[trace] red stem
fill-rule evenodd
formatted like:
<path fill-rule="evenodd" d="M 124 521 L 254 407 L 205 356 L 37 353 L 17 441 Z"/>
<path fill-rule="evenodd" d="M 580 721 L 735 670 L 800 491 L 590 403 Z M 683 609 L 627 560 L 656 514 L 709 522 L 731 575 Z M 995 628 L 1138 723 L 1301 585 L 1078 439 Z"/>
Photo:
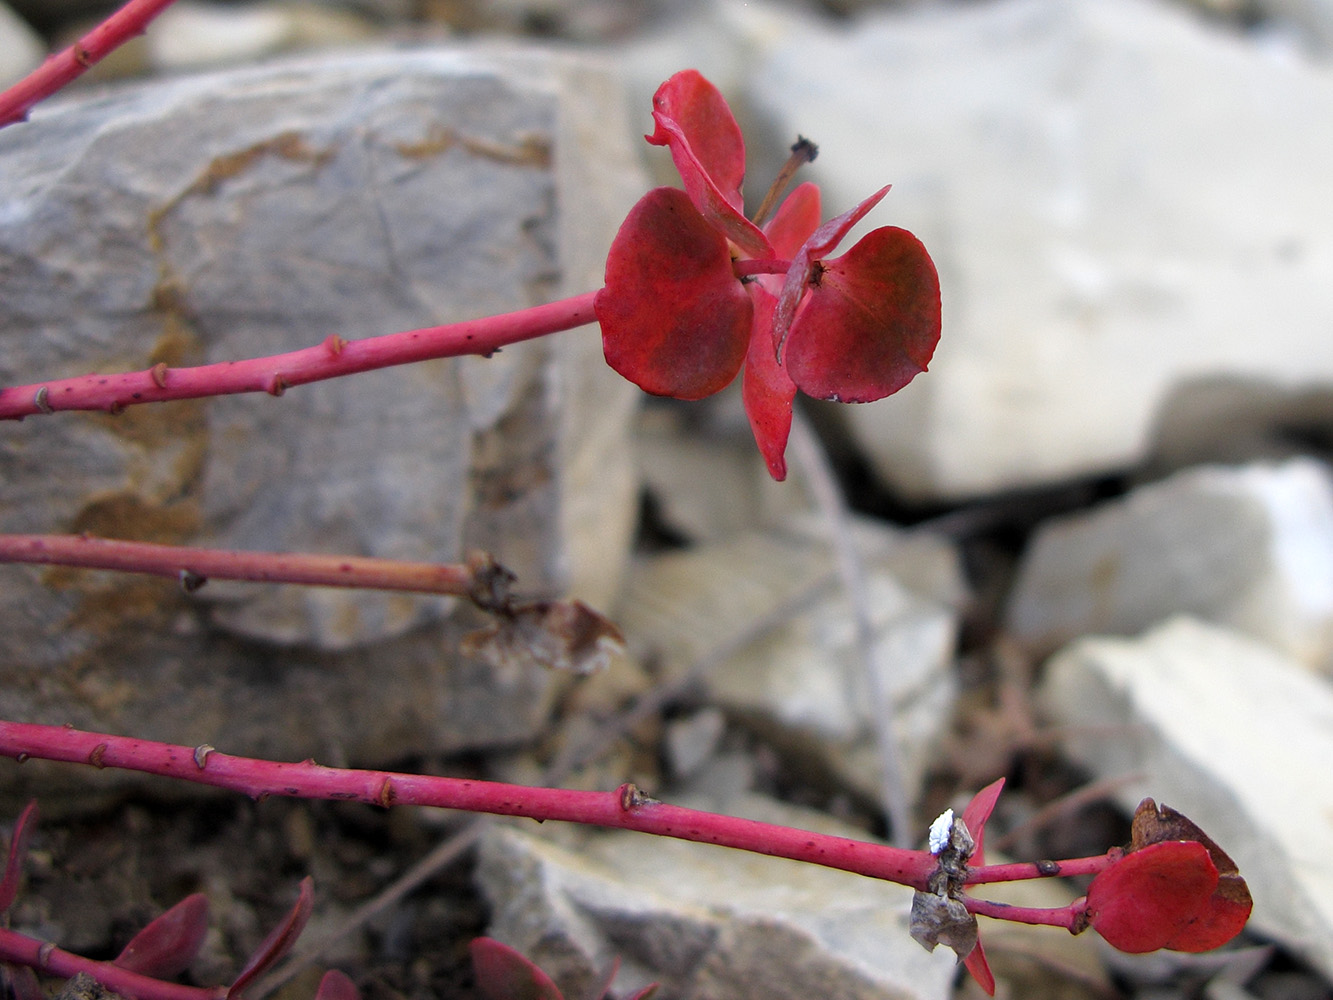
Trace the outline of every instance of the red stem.
<path fill-rule="evenodd" d="M 1050 877 L 1069 877 L 1098 874 L 1108 868 L 1123 856 L 1123 850 L 1114 849 L 1102 855 L 1058 861 L 1021 862 L 982 866 L 968 870 L 964 885 L 970 885 L 1027 880 Z"/>
<path fill-rule="evenodd" d="M 123 7 L 66 49 L 47 58 L 39 68 L 0 94 L 0 127 L 25 120 L 33 105 L 58 91 L 134 36 L 144 33 L 149 22 L 175 0 L 129 0 Z"/>
<path fill-rule="evenodd" d="M 617 828 L 718 845 L 830 867 L 923 889 L 938 861 L 931 854 L 673 806 L 646 797 L 630 784 L 610 793 L 520 786 L 493 782 L 391 772 L 325 767 L 311 761 L 284 763 L 232 756 L 204 747 L 194 748 L 44 725 L 0 722 L 0 755 L 21 760 L 35 758 L 121 768 L 230 789 L 256 798 L 269 795 L 355 801 L 382 806 L 396 804 L 428 806 Z"/>
<path fill-rule="evenodd" d="M 38 535 L 0 535 L 0 563 L 52 564 L 157 575 L 181 580 L 190 590 L 210 578 L 403 591 L 468 596 L 477 582 L 473 567 L 461 564 L 437 564 L 351 556 L 228 551 L 102 539 L 84 536 Z"/>
<path fill-rule="evenodd" d="M 452 356 L 492 354 L 504 346 L 583 325 L 594 320 L 593 300 L 594 292 L 502 315 L 349 341 L 333 335 L 317 346 L 266 357 L 173 369 L 162 364 L 140 372 L 104 375 L 92 374 L 0 390 L 0 419 L 18 419 L 40 413 L 69 410 L 97 410 L 115 412 L 134 404 L 252 392 L 280 395 L 289 387 L 375 369 Z"/>
<path fill-rule="evenodd" d="M 1083 923 L 1083 908 L 1079 900 L 1065 907 L 1053 908 L 1040 908 L 1012 905 L 964 896 L 963 901 L 968 911 L 976 914 L 1013 922 L 1037 925 L 1057 926 L 1070 930 Z"/>
<path fill-rule="evenodd" d="M 81 972 L 86 973 L 116 993 L 139 1000 L 223 1000 L 227 994 L 227 987 L 199 988 L 162 981 L 122 968 L 111 963 L 86 958 L 0 926 L 0 961 L 27 966 L 44 973 L 62 978 L 70 978 Z"/>

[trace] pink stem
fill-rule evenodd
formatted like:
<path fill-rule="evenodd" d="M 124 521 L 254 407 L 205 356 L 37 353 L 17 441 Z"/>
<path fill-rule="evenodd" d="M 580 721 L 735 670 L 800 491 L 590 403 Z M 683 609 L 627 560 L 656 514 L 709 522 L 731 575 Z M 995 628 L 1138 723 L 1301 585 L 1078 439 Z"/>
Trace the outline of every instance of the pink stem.
<path fill-rule="evenodd" d="M 48 57 L 36 70 L 0 94 L 0 127 L 25 120 L 33 105 L 58 91 L 134 36 L 144 33 L 149 22 L 175 0 L 131 0 L 120 9 L 65 50 Z"/>
<path fill-rule="evenodd" d="M 741 258 L 733 261 L 732 265 L 734 274 L 738 277 L 743 277 L 760 274 L 786 274 L 791 266 L 791 260 L 772 259 L 768 258 L 760 259 Z"/>
<path fill-rule="evenodd" d="M 114 413 L 134 404 L 252 392 L 280 395 L 289 387 L 375 369 L 452 356 L 492 354 L 504 346 L 583 325 L 594 320 L 593 299 L 593 292 L 503 315 L 349 341 L 333 334 L 317 346 L 272 356 L 183 368 L 170 368 L 163 363 L 139 372 L 105 375 L 92 374 L 0 390 L 0 419 L 19 419 L 30 415 L 67 410 L 100 410 Z"/>
<path fill-rule="evenodd" d="M 0 755 L 22 760 L 36 758 L 126 769 L 230 789 L 256 798 L 269 795 L 364 802 L 386 807 L 395 804 L 427 806 L 617 828 L 718 845 L 830 867 L 923 889 L 938 861 L 930 854 L 668 805 L 645 796 L 631 784 L 609 793 L 533 787 L 446 777 L 327 767 L 308 761 L 297 763 L 272 762 L 223 754 L 207 746 L 195 748 L 87 732 L 56 726 L 0 722 Z"/>
<path fill-rule="evenodd" d="M 1071 930 L 1083 923 L 1083 909 L 1078 901 L 1067 906 L 1049 909 L 1012 905 L 963 896 L 963 902 L 969 912 L 997 919 L 1027 924 L 1056 926 Z"/>
<path fill-rule="evenodd" d="M 210 578 L 405 591 L 469 596 L 478 582 L 473 565 L 439 564 L 350 556 L 229 551 L 112 540 L 81 536 L 37 535 L 0 535 L 0 563 L 48 564 L 149 574 L 178 579 L 191 591 Z"/>
<path fill-rule="evenodd" d="M 1058 861 L 1020 862 L 985 866 L 969 869 L 964 884 L 969 885 L 1017 881 L 1051 877 L 1069 877 L 1098 874 L 1108 868 L 1123 856 L 1123 850 L 1113 849 L 1103 855 Z"/>
<path fill-rule="evenodd" d="M 0 961 L 27 966 L 44 973 L 62 978 L 70 978 L 81 972 L 86 973 L 116 993 L 139 1000 L 223 1000 L 227 994 L 227 987 L 201 988 L 165 982 L 122 968 L 111 963 L 85 958 L 0 926 Z"/>

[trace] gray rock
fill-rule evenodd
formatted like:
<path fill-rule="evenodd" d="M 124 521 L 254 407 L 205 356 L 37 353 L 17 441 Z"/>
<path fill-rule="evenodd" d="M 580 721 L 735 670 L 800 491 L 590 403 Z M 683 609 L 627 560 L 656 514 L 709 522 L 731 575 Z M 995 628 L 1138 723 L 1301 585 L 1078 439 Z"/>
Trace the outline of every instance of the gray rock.
<path fill-rule="evenodd" d="M 619 91 L 601 69 L 576 57 L 421 50 L 295 61 L 258 69 L 164 81 L 39 108 L 31 123 L 0 132 L 0 385 L 63 375 L 226 360 L 503 312 L 598 288 L 606 246 L 642 183 L 627 145 Z M 449 562 L 482 547 L 515 570 L 526 593 L 568 590 L 603 607 L 616 592 L 637 508 L 628 434 L 637 390 L 605 368 L 595 327 L 507 348 L 496 357 L 438 361 L 292 389 L 280 399 L 252 395 L 127 409 L 121 416 L 58 414 L 0 428 L 0 531 L 71 532 L 259 550 L 318 551 Z M 0 706 L 9 718 L 69 723 L 245 751 L 381 760 L 414 750 L 508 741 L 532 732 L 550 696 L 546 678 L 500 679 L 455 655 L 452 639 L 475 622 L 446 600 L 307 588 L 207 587 L 190 599 L 159 580 L 7 567 L 0 597 Z"/>
<path fill-rule="evenodd" d="M 1052 519 L 1040 525 L 1020 566 L 1007 614 L 1007 627 L 1030 644 L 1046 650 L 1084 633 L 1134 634 L 1176 613 L 1187 613 L 1225 624 L 1264 640 L 1310 667 L 1333 672 L 1333 483 L 1325 466 L 1310 459 L 1296 459 L 1280 465 L 1214 466 L 1185 471 L 1089 511 Z"/>
<path fill-rule="evenodd" d="M 962 590 L 957 556 L 946 542 L 924 535 L 910 535 L 866 523 L 859 526 L 857 542 L 865 562 L 880 685 L 893 705 L 874 705 L 853 643 L 854 627 L 848 603 L 835 575 L 831 546 L 812 529 L 746 533 L 723 542 L 656 557 L 637 565 L 627 584 L 627 599 L 619 620 L 629 642 L 659 663 L 667 676 L 678 676 L 698 662 L 708 663 L 700 679 L 712 702 L 756 728 L 793 755 L 834 774 L 857 793 L 879 800 L 882 776 L 875 736 L 876 717 L 889 717 L 911 798 L 950 719 L 954 688 L 950 667 L 957 627 L 955 604 Z"/>
<path fill-rule="evenodd" d="M 1051 661 L 1038 700 L 1055 723 L 1071 728 L 1066 750 L 1098 778 L 1143 775 L 1116 793 L 1127 810 L 1147 795 L 1178 809 L 1200 825 L 1237 863 L 1254 896 L 1253 928 L 1295 950 L 1326 975 L 1333 974 L 1333 875 L 1325 861 L 1333 850 L 1333 785 L 1328 780 L 1328 761 L 1333 758 L 1333 686 L 1253 639 L 1193 619 L 1176 618 L 1138 639 L 1088 638 L 1072 644 Z"/>
<path fill-rule="evenodd" d="M 929 954 L 908 936 L 910 889 L 841 872 L 733 850 L 631 833 L 597 831 L 560 847 L 543 837 L 509 828 L 495 828 L 481 845 L 477 878 L 492 907 L 491 934 L 535 960 L 569 996 L 590 996 L 604 971 L 617 957 L 621 964 L 615 987 L 622 992 L 659 981 L 662 997 L 677 1000 L 753 996 L 776 1000 L 808 1000 L 813 997 L 847 1000 L 924 1000 L 949 997 L 956 959 L 946 948 Z M 779 809 L 774 803 L 751 817 L 809 829 L 812 817 Z"/>
<path fill-rule="evenodd" d="M 828 213 L 844 210 L 888 182 L 894 190 L 863 225 L 901 224 L 920 235 L 941 268 L 945 331 L 930 372 L 884 403 L 840 408 L 886 482 L 914 498 L 957 498 L 1132 465 L 1143 457 L 1157 432 L 1157 416 L 1201 381 L 1248 381 L 1273 393 L 1331 387 L 1333 359 L 1325 344 L 1333 319 L 1333 292 L 1324 276 L 1333 246 L 1333 208 L 1323 178 L 1333 172 L 1333 150 L 1312 122 L 1333 119 L 1333 78 L 1322 65 L 1273 57 L 1262 44 L 1169 4 L 1127 0 L 1009 0 L 989 4 L 929 6 L 909 14 L 877 11 L 842 30 L 806 30 L 786 36 L 746 88 L 752 104 L 786 135 L 806 134 L 821 145 L 810 176 L 822 182 Z M 1215 439 L 1229 433 L 1224 419 L 1210 428 Z"/>

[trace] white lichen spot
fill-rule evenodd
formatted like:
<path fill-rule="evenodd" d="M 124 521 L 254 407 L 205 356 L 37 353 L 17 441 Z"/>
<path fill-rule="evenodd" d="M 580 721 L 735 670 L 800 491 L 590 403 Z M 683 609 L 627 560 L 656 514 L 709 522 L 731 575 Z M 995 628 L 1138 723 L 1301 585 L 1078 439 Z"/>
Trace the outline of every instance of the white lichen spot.
<path fill-rule="evenodd" d="M 946 809 L 930 826 L 928 844 L 930 852 L 934 855 L 938 855 L 949 845 L 954 822 L 954 813 L 952 809 Z"/>

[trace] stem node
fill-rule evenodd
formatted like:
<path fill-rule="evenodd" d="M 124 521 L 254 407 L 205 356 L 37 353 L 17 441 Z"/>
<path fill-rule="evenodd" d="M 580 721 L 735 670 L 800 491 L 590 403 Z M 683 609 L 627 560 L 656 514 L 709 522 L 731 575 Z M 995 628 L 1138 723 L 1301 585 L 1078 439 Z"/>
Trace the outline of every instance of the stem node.
<path fill-rule="evenodd" d="M 55 412 L 53 407 L 49 404 L 49 391 L 47 386 L 41 386 L 36 391 L 33 398 L 33 404 L 39 412 L 49 415 Z"/>

